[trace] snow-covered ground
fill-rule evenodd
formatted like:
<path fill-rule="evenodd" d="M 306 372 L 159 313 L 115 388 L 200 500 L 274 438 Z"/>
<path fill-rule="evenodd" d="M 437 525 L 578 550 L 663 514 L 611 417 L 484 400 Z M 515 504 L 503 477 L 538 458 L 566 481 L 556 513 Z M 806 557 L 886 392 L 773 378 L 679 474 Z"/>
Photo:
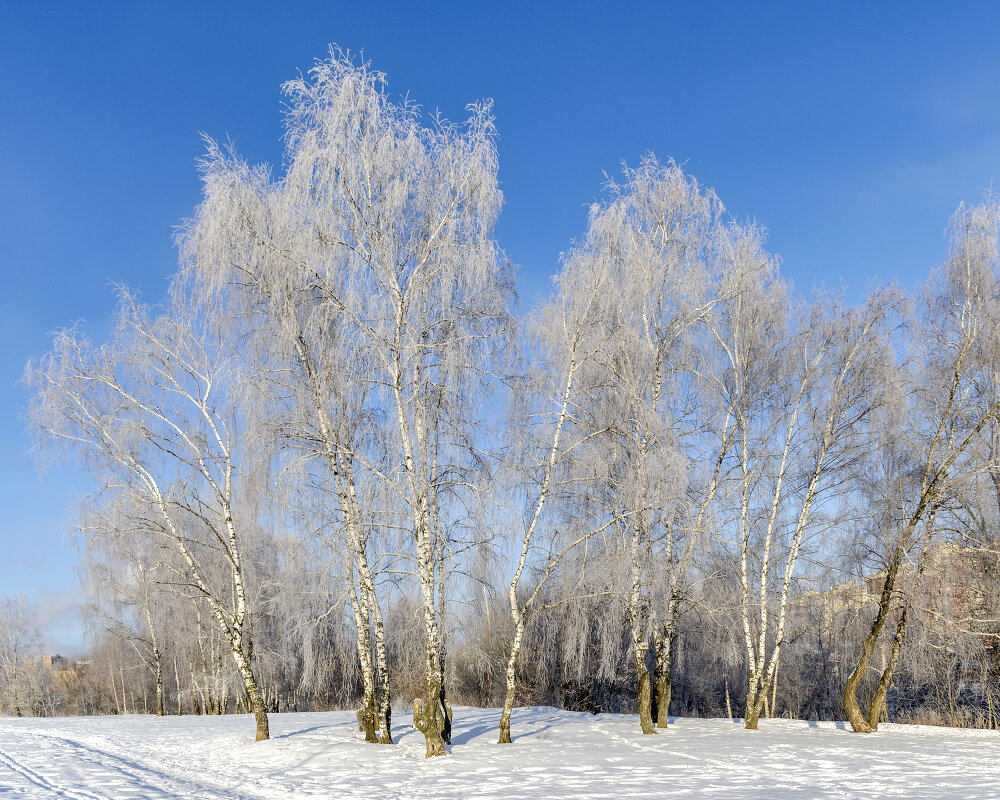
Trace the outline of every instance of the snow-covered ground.
<path fill-rule="evenodd" d="M 1000 735 L 994 732 L 888 725 L 872 736 L 853 735 L 840 724 L 765 719 L 755 734 L 728 720 L 679 719 L 658 736 L 641 736 L 635 716 L 573 714 L 548 708 L 517 709 L 513 719 L 514 745 L 496 746 L 498 711 L 458 708 L 451 756 L 425 761 L 422 735 L 408 727 L 409 715 L 397 716 L 393 730 L 395 747 L 366 746 L 350 712 L 282 714 L 272 716 L 270 742 L 254 743 L 252 719 L 244 716 L 160 718 L 140 716 L 90 718 L 0 719 L 0 798 L 66 798 L 70 800 L 162 800 L 166 798 L 280 800 L 284 798 L 505 798 L 754 798 L 760 800 L 792 798 L 949 798 L 964 800 L 1000 798 Z"/>

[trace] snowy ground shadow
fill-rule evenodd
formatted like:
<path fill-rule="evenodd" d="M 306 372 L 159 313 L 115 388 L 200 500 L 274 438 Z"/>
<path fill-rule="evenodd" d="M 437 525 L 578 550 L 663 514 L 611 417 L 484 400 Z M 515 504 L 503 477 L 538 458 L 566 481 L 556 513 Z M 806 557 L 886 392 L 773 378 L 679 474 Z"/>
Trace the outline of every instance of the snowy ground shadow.
<path fill-rule="evenodd" d="M 315 732 L 321 730 L 331 730 L 343 727 L 345 726 L 342 724 L 331 724 L 327 725 L 321 725 L 305 728 L 270 737 L 273 739 L 287 739 Z"/>

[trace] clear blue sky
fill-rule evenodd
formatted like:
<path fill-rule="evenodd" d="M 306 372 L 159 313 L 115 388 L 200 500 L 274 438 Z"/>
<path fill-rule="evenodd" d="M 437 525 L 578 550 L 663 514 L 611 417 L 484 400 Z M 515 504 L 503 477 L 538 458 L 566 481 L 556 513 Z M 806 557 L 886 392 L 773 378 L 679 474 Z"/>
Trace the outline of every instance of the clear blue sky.
<path fill-rule="evenodd" d="M 944 255 L 943 226 L 960 200 L 976 201 L 1000 174 L 1000 6 L 993 3 L 711 3 L 468 3 L 38 2 L 0 0 L 0 446 L 0 592 L 28 592 L 42 603 L 53 647 L 78 648 L 80 632 L 66 611 L 77 598 L 72 553 L 64 542 L 84 480 L 67 468 L 38 477 L 18 415 L 27 401 L 18 381 L 26 360 L 46 350 L 47 332 L 83 318 L 101 339 L 113 306 L 110 282 L 126 282 L 156 300 L 176 262 L 171 230 L 198 202 L 199 131 L 233 138 L 248 159 L 281 163 L 279 85 L 324 55 L 331 41 L 363 54 L 389 76 L 390 89 L 457 120 L 469 100 L 494 97 L 506 207 L 499 230 L 502 244 L 519 265 L 525 306 L 546 289 L 560 252 L 584 228 L 585 206 L 599 194 L 603 173 L 650 150 L 685 163 L 688 171 L 717 190 L 731 214 L 763 222 L 786 273 L 805 289 L 815 283 L 848 284 L 856 297 L 870 275 L 915 283 Z"/>

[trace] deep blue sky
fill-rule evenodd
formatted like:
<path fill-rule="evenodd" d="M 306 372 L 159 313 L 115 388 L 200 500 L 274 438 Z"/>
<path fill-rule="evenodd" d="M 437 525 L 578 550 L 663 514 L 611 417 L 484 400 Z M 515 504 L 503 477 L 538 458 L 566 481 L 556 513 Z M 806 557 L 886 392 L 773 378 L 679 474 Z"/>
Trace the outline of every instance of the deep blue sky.
<path fill-rule="evenodd" d="M 156 300 L 176 262 L 171 230 L 199 201 L 194 163 L 202 148 L 198 132 L 232 137 L 248 159 L 281 163 L 279 85 L 326 54 L 330 42 L 363 54 L 389 76 L 390 89 L 457 120 L 469 100 L 494 97 L 506 207 L 499 230 L 502 245 L 520 266 L 525 307 L 547 287 L 561 250 L 584 229 L 585 206 L 598 195 L 603 176 L 648 150 L 679 161 L 703 183 L 715 188 L 732 215 L 757 219 L 770 230 L 770 245 L 799 286 L 847 284 L 856 298 L 870 275 L 916 283 L 944 254 L 943 226 L 959 201 L 976 201 L 1000 174 L 1000 6 L 990 3 L 800 3 L 413 3 L 37 2 L 0 0 L 0 511 L 0 593 L 26 591 L 42 603 L 53 647 L 73 651 L 80 633 L 65 611 L 77 598 L 72 554 L 64 542 L 84 480 L 65 467 L 38 477 L 18 415 L 27 401 L 18 380 L 26 360 L 45 351 L 48 331 L 84 318 L 96 339 L 104 335 L 113 304 L 110 282 L 126 282 Z"/>

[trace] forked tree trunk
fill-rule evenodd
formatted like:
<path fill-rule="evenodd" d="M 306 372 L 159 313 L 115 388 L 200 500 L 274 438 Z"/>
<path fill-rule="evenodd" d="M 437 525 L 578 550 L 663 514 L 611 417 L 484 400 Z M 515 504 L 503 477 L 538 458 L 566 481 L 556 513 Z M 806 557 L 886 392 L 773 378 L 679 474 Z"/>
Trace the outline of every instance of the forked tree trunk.
<path fill-rule="evenodd" d="M 887 694 L 898 660 L 902 642 L 905 635 L 907 623 L 908 607 L 904 606 L 901 613 L 893 640 L 887 665 L 881 674 L 879 683 L 873 696 L 867 719 L 868 724 L 872 731 L 876 731 L 884 712 L 887 720 Z"/>
<path fill-rule="evenodd" d="M 903 547 L 916 525 L 917 516 L 915 515 L 905 536 L 897 548 L 886 575 L 880 599 L 878 612 L 870 630 L 864 641 L 858 664 L 848 679 L 845 690 L 844 707 L 854 731 L 866 733 L 876 731 L 884 709 L 887 717 L 886 698 L 898 660 L 902 642 L 905 636 L 908 616 L 908 604 L 903 604 L 890 651 L 888 662 L 883 670 L 867 714 L 863 714 L 857 699 L 858 686 L 866 671 L 882 630 L 890 615 L 892 593 L 903 556 Z M 925 568 L 937 509 L 936 505 L 931 505 L 928 517 L 928 537 L 919 558 L 914 585 L 920 582 Z"/>
<path fill-rule="evenodd" d="M 872 733 L 875 729 L 869 722 L 869 714 L 864 713 L 857 698 L 858 688 L 867 671 L 881 634 L 891 610 L 893 590 L 902 555 L 898 552 L 892 560 L 887 571 L 880 596 L 878 610 L 868 633 L 863 640 L 861 652 L 857 664 L 846 681 L 843 701 L 844 711 L 855 733 Z"/>
<path fill-rule="evenodd" d="M 758 723 L 765 706 L 770 685 L 771 672 L 769 668 L 762 677 L 756 670 L 750 676 L 749 689 L 744 720 L 744 728 L 748 730 L 758 730 Z"/>
<path fill-rule="evenodd" d="M 933 532 L 937 503 L 935 499 L 939 490 L 939 485 L 955 462 L 989 422 L 995 420 L 1000 412 L 1000 402 L 995 403 L 976 425 L 941 463 L 935 463 L 933 456 L 954 404 L 962 376 L 962 365 L 971 345 L 967 340 L 961 347 L 953 375 L 949 399 L 940 419 L 938 430 L 930 447 L 922 481 L 921 497 L 900 536 L 889 565 L 880 598 L 878 612 L 864 641 L 858 663 L 846 682 L 843 706 L 854 731 L 867 733 L 874 731 L 869 719 L 878 719 L 878 714 L 870 708 L 867 716 L 862 713 L 857 697 L 858 687 L 866 671 L 889 614 L 892 590 L 903 558 L 916 528 L 926 512 L 928 516 L 928 543 Z M 891 673 L 884 670 L 880 683 L 891 681 Z M 905 634 L 905 623 L 902 630 L 898 628 L 894 642 Z M 922 569 L 924 561 L 922 556 L 918 572 Z"/>
<path fill-rule="evenodd" d="M 439 694 L 435 696 L 432 702 L 428 703 L 426 689 L 425 695 L 414 699 L 413 726 L 425 735 L 426 751 L 425 757 L 429 758 L 436 755 L 446 755 L 447 751 L 444 748 L 443 733 L 446 719 L 451 717 L 451 707 L 442 708 L 439 699 Z"/>

